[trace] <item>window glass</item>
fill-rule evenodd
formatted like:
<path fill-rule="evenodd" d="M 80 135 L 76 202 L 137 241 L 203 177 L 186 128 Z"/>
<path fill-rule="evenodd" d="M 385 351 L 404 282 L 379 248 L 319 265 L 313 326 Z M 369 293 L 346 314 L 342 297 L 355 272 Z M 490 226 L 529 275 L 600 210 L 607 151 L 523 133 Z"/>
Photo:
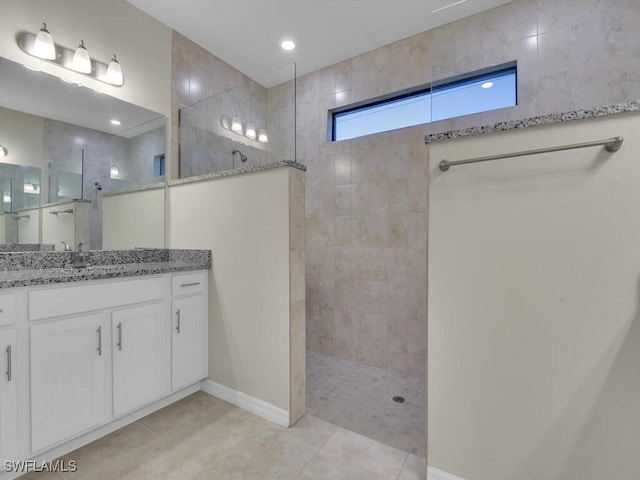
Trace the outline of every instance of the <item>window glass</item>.
<path fill-rule="evenodd" d="M 441 82 L 430 88 L 417 89 L 410 93 L 406 93 L 381 100 L 374 100 L 365 105 L 333 111 L 332 117 L 332 140 L 336 141 L 413 126 L 450 118 L 508 107 L 515 106 L 517 101 L 516 89 L 517 81 L 516 67 L 512 66 L 488 73 L 475 73 L 447 82 Z"/>

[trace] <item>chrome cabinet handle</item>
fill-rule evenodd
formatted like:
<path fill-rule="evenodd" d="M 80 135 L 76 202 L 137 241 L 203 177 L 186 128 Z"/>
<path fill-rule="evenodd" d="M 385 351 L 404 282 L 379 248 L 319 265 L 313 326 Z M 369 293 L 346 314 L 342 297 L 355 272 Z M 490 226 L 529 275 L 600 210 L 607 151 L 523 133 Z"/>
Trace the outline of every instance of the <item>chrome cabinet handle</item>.
<path fill-rule="evenodd" d="M 97 346 L 98 355 L 101 356 L 102 354 L 102 328 L 100 325 L 97 329 L 98 339 L 98 348 Z"/>
<path fill-rule="evenodd" d="M 122 349 L 122 322 L 119 322 L 117 326 L 118 332 L 118 340 L 117 345 L 119 350 L 121 351 Z"/>
<path fill-rule="evenodd" d="M 177 323 L 176 327 L 175 327 L 178 334 L 180 334 L 181 320 L 181 313 L 179 308 L 176 312 L 177 318 Z"/>
<path fill-rule="evenodd" d="M 12 346 L 8 345 L 6 349 L 7 361 L 7 371 L 6 373 L 8 382 L 12 381 Z"/>
<path fill-rule="evenodd" d="M 191 283 L 187 283 L 181 284 L 181 288 L 187 287 L 200 285 L 201 282 L 193 282 Z"/>

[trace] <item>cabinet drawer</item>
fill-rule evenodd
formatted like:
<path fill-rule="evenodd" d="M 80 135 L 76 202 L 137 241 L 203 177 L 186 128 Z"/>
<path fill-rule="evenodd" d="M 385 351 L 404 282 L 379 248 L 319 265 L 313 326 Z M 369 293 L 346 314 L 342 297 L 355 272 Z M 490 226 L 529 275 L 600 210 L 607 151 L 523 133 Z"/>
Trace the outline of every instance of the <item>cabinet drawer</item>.
<path fill-rule="evenodd" d="M 131 280 L 123 280 L 106 283 L 89 284 L 33 291 L 29 293 L 29 319 L 34 320 L 123 306 L 163 299 L 165 288 L 165 277 L 150 278 Z"/>
<path fill-rule="evenodd" d="M 196 273 L 183 275 L 176 275 L 172 277 L 172 296 L 177 296 L 203 292 L 204 280 L 203 273 L 201 272 Z"/>
<path fill-rule="evenodd" d="M 13 324 L 15 321 L 15 302 L 16 304 L 15 294 L 6 294 L 4 295 L 0 295 L 0 326 L 5 325 Z"/>

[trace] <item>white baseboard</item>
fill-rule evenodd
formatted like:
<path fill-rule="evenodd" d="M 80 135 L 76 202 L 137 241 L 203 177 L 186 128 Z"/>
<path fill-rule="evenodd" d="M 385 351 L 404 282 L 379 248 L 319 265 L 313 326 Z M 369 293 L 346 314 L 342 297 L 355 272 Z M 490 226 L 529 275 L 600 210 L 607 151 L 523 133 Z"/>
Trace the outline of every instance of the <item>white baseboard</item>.
<path fill-rule="evenodd" d="M 454 475 L 435 468 L 428 465 L 427 470 L 427 480 L 465 480 L 460 477 Z"/>
<path fill-rule="evenodd" d="M 232 389 L 209 379 L 206 379 L 201 382 L 201 388 L 204 392 L 217 397 L 230 403 L 253 413 L 281 426 L 288 427 L 290 420 L 290 412 L 246 394 Z"/>
<path fill-rule="evenodd" d="M 38 452 L 28 459 L 34 461 L 39 465 L 46 461 L 52 461 L 104 436 L 115 431 L 179 400 L 198 391 L 200 384 L 196 383 L 171 394 L 135 411 L 113 420 L 97 428 L 43 451 Z M 0 479 L 5 480 L 13 479 L 25 472 L 5 472 L 0 469 Z"/>

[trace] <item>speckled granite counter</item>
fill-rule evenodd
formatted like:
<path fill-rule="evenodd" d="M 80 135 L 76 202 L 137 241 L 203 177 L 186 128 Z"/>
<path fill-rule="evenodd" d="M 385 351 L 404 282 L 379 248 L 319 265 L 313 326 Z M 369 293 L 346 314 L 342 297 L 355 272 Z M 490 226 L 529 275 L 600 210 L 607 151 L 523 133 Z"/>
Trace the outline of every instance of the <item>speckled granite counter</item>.
<path fill-rule="evenodd" d="M 71 203 L 91 203 L 91 200 L 83 199 L 79 199 L 75 198 L 77 199 L 66 199 L 48 203 L 43 204 L 39 207 L 44 208 Z"/>
<path fill-rule="evenodd" d="M 103 197 L 123 194 L 156 189 L 164 188 L 165 184 L 162 182 L 158 183 L 148 184 L 147 185 L 120 189 L 115 189 L 103 192 L 102 195 Z"/>
<path fill-rule="evenodd" d="M 441 141 L 475 135 L 488 134 L 537 126 L 576 120 L 600 117 L 615 114 L 640 111 L 640 100 L 636 101 L 593 108 L 546 115 L 518 120 L 497 123 L 463 129 L 425 135 L 425 144 Z"/>
<path fill-rule="evenodd" d="M 0 244 L 0 253 L 17 252 L 47 251 L 55 251 L 55 245 L 51 244 Z"/>
<path fill-rule="evenodd" d="M 87 268 L 71 268 L 72 252 L 20 252 L 0 254 L 0 288 L 7 288 L 114 278 L 197 270 L 211 268 L 211 250 L 155 249 L 136 249 L 132 250 L 92 251 L 82 252 L 87 262 Z"/>
<path fill-rule="evenodd" d="M 208 180 L 216 178 L 242 174 L 282 167 L 290 167 L 298 169 L 305 172 L 308 168 L 304 165 L 290 160 L 283 160 L 281 161 L 242 168 L 228 170 L 206 174 L 169 181 L 168 184 L 169 186 L 200 181 Z"/>

